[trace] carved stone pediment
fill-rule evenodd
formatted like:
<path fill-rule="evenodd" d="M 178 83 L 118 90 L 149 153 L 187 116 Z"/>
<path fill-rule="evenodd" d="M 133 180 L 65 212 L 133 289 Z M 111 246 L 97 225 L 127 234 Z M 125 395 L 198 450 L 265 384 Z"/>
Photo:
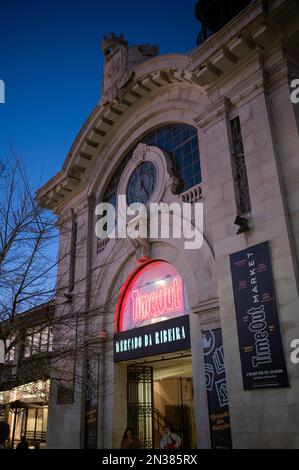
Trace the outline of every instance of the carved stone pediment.
<path fill-rule="evenodd" d="M 108 37 L 104 36 L 102 43 L 102 49 L 105 56 L 105 60 L 102 84 L 102 103 L 107 103 L 112 101 L 118 97 L 118 90 L 126 86 L 132 79 L 134 75 L 134 67 L 148 59 L 157 55 L 159 51 L 159 47 L 155 45 L 149 45 L 149 44 L 134 46 L 128 46 L 128 42 L 124 39 L 123 35 L 117 36 L 112 32 Z"/>
<path fill-rule="evenodd" d="M 103 103 L 110 102 L 117 97 L 118 89 L 118 83 L 122 80 L 126 73 L 127 69 L 127 50 L 124 46 L 120 46 L 109 60 L 105 62 L 104 67 L 103 79 L 102 88 L 102 99 Z"/>

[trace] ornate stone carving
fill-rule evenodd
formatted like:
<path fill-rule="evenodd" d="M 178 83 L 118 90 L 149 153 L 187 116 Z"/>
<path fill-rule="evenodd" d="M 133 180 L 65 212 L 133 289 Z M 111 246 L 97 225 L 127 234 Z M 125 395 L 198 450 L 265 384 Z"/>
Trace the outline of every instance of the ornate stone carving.
<path fill-rule="evenodd" d="M 119 96 L 119 90 L 127 85 L 132 79 L 134 75 L 134 67 L 148 59 L 155 56 L 159 51 L 159 47 L 155 45 L 153 46 L 147 44 L 135 46 L 129 46 L 123 35 L 117 36 L 112 32 L 108 37 L 104 36 L 102 42 L 102 48 L 106 61 L 105 59 L 102 87 L 102 102 L 103 104 L 111 102 Z"/>
<path fill-rule="evenodd" d="M 116 50 L 118 46 L 125 46 L 129 43 L 124 39 L 124 35 L 122 33 L 120 36 L 116 36 L 114 32 L 111 32 L 109 36 L 104 36 L 102 39 L 102 49 L 103 53 L 109 61 L 109 56 L 111 56 Z"/>
<path fill-rule="evenodd" d="M 144 44 L 146 45 L 141 45 L 140 44 L 139 49 L 143 56 L 147 56 L 152 57 L 156 56 L 159 52 L 159 46 L 155 45 L 154 45 Z"/>
<path fill-rule="evenodd" d="M 146 261 L 150 259 L 150 244 L 147 238 L 136 238 L 134 239 L 132 238 L 130 239 L 135 249 L 136 255 L 136 259 L 140 262 Z"/>
<path fill-rule="evenodd" d="M 137 164 L 142 162 L 147 151 L 147 145 L 143 143 L 139 143 L 133 153 L 132 160 L 133 163 Z"/>
<path fill-rule="evenodd" d="M 124 76 L 126 72 L 127 56 L 127 50 L 124 46 L 120 46 L 110 58 L 105 62 L 104 67 L 104 71 L 102 87 L 102 99 L 103 103 L 110 102 L 114 100 L 117 96 L 118 92 L 118 88 L 117 86 Z"/>
<path fill-rule="evenodd" d="M 124 75 L 120 81 L 118 85 L 118 88 L 121 88 L 125 86 L 133 79 L 134 75 L 134 71 L 133 69 L 129 69 Z"/>
<path fill-rule="evenodd" d="M 114 85 L 102 91 L 102 100 L 104 104 L 107 103 L 109 103 L 116 99 L 118 96 L 118 91 L 116 87 Z"/>

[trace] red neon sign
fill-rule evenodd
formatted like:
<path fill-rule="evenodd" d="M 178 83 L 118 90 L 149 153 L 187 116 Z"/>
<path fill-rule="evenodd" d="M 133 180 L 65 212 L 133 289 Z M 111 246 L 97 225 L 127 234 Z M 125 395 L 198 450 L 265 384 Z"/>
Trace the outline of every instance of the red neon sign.
<path fill-rule="evenodd" d="M 150 294 L 140 295 L 139 289 L 132 290 L 131 295 L 133 307 L 133 318 L 135 321 L 144 320 L 159 316 L 171 312 L 180 311 L 182 307 L 182 286 L 181 280 L 175 277 L 169 286 L 158 285 Z"/>
<path fill-rule="evenodd" d="M 128 282 L 121 296 L 119 307 L 116 312 L 118 326 L 117 331 L 119 332 L 128 330 L 156 322 L 165 320 L 188 313 L 185 309 L 184 290 L 183 280 L 175 268 L 170 264 L 164 261 L 155 261 L 147 264 L 139 270 L 133 276 Z"/>

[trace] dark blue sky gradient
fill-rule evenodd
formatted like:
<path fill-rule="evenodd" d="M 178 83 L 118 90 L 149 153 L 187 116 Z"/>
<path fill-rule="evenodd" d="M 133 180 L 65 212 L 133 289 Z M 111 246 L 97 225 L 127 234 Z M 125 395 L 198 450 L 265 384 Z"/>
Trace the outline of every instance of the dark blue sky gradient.
<path fill-rule="evenodd" d="M 100 95 L 103 60 L 101 49 L 101 37 L 113 31 L 117 34 L 124 33 L 130 44 L 148 43 L 160 45 L 161 53 L 186 52 L 194 48 L 200 24 L 194 18 L 194 0 L 152 0 L 145 2 L 134 0 L 129 1 L 61 0 L 3 0 L 1 4 L 0 19 L 0 79 L 4 80 L 6 88 L 6 104 L 0 104 L 0 160 L 5 159 L 11 144 L 23 159 L 28 174 L 34 188 L 44 183 L 60 169 L 71 145 L 79 130 L 98 100 Z"/>

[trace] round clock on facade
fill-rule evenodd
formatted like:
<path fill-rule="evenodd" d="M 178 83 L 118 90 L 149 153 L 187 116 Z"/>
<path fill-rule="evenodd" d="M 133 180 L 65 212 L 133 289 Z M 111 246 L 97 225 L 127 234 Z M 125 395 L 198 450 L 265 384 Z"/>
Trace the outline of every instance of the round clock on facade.
<path fill-rule="evenodd" d="M 139 143 L 135 149 L 130 160 L 125 167 L 118 184 L 117 191 L 117 196 L 121 196 L 126 195 L 126 202 L 128 206 L 134 203 L 140 203 L 145 205 L 151 201 L 160 202 L 166 190 L 170 190 L 174 195 L 180 181 L 173 175 L 172 166 L 172 161 L 169 155 L 157 147 L 148 145 L 144 143 Z"/>
<path fill-rule="evenodd" d="M 151 198 L 155 190 L 157 183 L 157 171 L 155 165 L 149 161 L 145 161 L 140 163 L 131 174 L 127 186 L 127 203 L 128 205 L 139 202 L 139 203 L 146 204 Z"/>

